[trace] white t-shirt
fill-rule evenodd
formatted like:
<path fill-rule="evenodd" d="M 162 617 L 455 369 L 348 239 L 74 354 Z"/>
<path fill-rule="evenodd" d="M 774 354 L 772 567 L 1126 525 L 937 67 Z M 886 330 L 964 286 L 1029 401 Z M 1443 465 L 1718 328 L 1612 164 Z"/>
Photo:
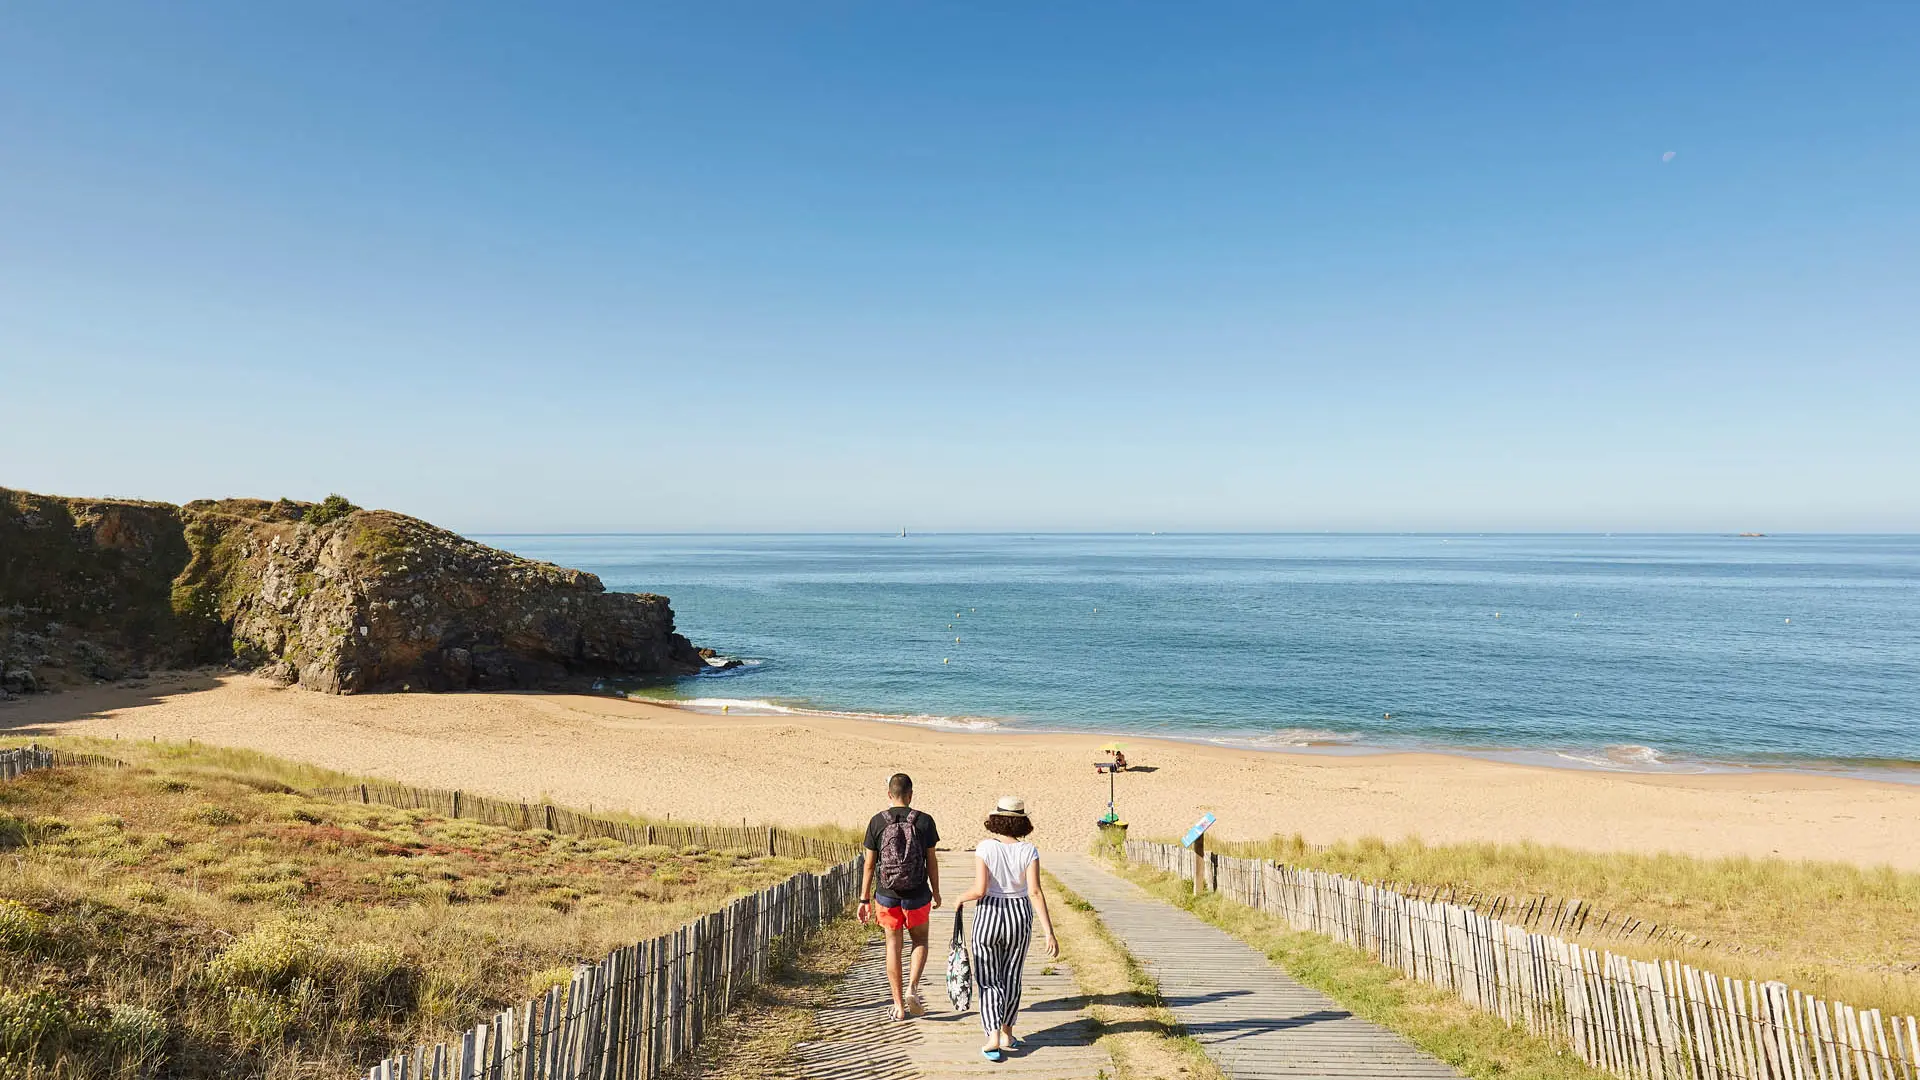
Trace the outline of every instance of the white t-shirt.
<path fill-rule="evenodd" d="M 987 895 L 999 897 L 1024 897 L 1028 895 L 1026 880 L 1027 868 L 1038 860 L 1038 850 L 1032 843 L 1024 841 L 1008 842 L 989 837 L 980 842 L 976 849 L 976 855 L 989 871 L 989 883 Z"/>

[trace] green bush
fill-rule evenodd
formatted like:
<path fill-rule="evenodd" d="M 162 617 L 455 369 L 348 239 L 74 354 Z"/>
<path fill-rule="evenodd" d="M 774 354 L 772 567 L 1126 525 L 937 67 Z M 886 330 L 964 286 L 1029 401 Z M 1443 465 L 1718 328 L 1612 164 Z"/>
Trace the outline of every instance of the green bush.
<path fill-rule="evenodd" d="M 308 508 L 303 515 L 304 523 L 316 526 L 324 525 L 340 519 L 360 509 L 342 496 L 336 493 L 329 495 L 319 503 Z"/>
<path fill-rule="evenodd" d="M 226 1013 L 227 1028 L 235 1040 L 243 1045 L 266 1046 L 281 1043 L 298 1018 L 299 1009 L 296 1002 L 278 994 L 246 988 L 229 990 Z"/>
<path fill-rule="evenodd" d="M 40 945 L 46 936 L 49 921 L 46 916 L 16 901 L 0 898 L 0 951 L 26 952 Z"/>
<path fill-rule="evenodd" d="M 141 1006 L 116 1003 L 108 1006 L 108 1018 L 102 1034 L 123 1059 L 150 1065 L 157 1060 L 167 1040 L 169 1028 L 166 1018 L 156 1010 Z"/>
<path fill-rule="evenodd" d="M 203 803 L 196 807 L 190 814 L 191 819 L 203 824 L 218 826 L 237 824 L 241 819 L 239 815 L 229 807 L 214 803 Z"/>
<path fill-rule="evenodd" d="M 50 990 L 0 990 L 0 1051 L 31 1053 L 37 1049 L 64 1044 L 76 1026 L 77 1016 L 72 1003 L 66 996 Z"/>
<path fill-rule="evenodd" d="M 298 980 L 319 973 L 325 966 L 326 952 L 318 937 L 311 929 L 289 919 L 279 919 L 259 925 L 230 944 L 208 964 L 208 976 L 218 985 L 233 990 L 241 989 L 275 991 L 288 989 Z"/>

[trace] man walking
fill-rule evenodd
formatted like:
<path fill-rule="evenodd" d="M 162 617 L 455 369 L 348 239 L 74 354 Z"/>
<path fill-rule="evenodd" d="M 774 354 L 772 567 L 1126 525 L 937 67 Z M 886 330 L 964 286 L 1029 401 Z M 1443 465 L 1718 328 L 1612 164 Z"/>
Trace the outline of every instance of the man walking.
<path fill-rule="evenodd" d="M 910 777 L 898 772 L 889 779 L 887 790 L 890 807 L 872 817 L 865 833 L 863 877 L 858 916 L 862 923 L 877 920 L 885 933 L 887 973 L 894 1019 L 901 1020 L 926 1011 L 917 991 L 927 959 L 930 911 L 942 904 L 935 847 L 939 839 L 933 818 L 910 807 L 914 791 Z M 911 968 L 903 994 L 901 965 L 903 929 L 912 942 Z"/>

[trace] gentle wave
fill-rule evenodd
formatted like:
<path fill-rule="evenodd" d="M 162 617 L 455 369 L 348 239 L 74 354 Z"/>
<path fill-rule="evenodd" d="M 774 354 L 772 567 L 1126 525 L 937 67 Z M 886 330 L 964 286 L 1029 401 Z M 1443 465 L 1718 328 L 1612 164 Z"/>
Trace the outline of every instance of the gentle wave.
<path fill-rule="evenodd" d="M 1294 727 L 1281 729 L 1271 733 L 1251 736 L 1224 736 L 1207 738 L 1206 741 L 1220 745 L 1260 749 L 1334 747 L 1349 747 L 1361 745 L 1363 739 L 1357 734 L 1332 731 L 1323 729 Z"/>
<path fill-rule="evenodd" d="M 894 714 L 809 708 L 788 706 L 761 699 L 706 697 L 683 699 L 659 698 L 630 695 L 630 699 L 708 714 L 728 714 L 774 716 L 785 715 L 864 720 L 964 730 L 982 731 L 1001 729 L 1001 722 L 990 718 L 948 716 L 925 714 Z"/>
<path fill-rule="evenodd" d="M 1920 767 L 1910 762 L 1883 761 L 1839 763 L 1710 761 L 1675 756 L 1652 746 L 1629 743 L 1607 745 L 1596 750 L 1480 747 L 1473 748 L 1414 741 L 1372 739 L 1363 733 L 1295 726 L 1255 735 L 1198 737 L 1164 732 L 1149 733 L 1041 727 L 989 717 L 900 714 L 790 706 L 764 699 L 713 697 L 677 698 L 628 693 L 628 699 L 712 715 L 820 717 L 901 724 L 957 731 L 990 732 L 1012 729 L 1037 734 L 1065 734 L 1110 740 L 1134 737 L 1161 738 L 1267 752 L 1312 751 L 1357 754 L 1409 752 L 1448 753 L 1510 763 L 1619 772 L 1690 774 L 1745 771 L 1751 769 L 1790 768 L 1920 782 Z"/>
<path fill-rule="evenodd" d="M 1654 747 L 1637 744 L 1615 744 L 1603 747 L 1597 751 L 1556 750 L 1550 755 L 1559 760 L 1573 763 L 1578 767 L 1617 771 L 1638 771 L 1699 772 L 1710 771 L 1704 762 L 1679 760 Z"/>

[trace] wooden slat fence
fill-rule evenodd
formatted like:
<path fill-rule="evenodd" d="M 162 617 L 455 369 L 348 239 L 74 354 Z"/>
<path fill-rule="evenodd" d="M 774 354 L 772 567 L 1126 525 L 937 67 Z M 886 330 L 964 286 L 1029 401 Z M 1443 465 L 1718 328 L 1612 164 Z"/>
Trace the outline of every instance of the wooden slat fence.
<path fill-rule="evenodd" d="M 1587 937 L 1626 942 L 1633 941 L 1750 954 L 1763 951 L 1735 942 L 1708 938 L 1677 927 L 1659 924 L 1628 914 L 1597 909 L 1590 900 L 1539 895 L 1522 897 L 1481 892 L 1451 884 L 1388 882 L 1379 884 L 1412 899 L 1461 905 L 1514 925 L 1549 933 L 1572 933 Z M 1191 881 L 1191 865 L 1161 868 L 1179 874 Z M 1209 852 L 1224 860 L 1229 855 Z"/>
<path fill-rule="evenodd" d="M 858 893 L 862 863 L 854 858 L 819 874 L 804 873 L 734 902 L 667 935 L 616 950 L 598 964 L 578 967 L 569 983 L 498 1014 L 452 1042 L 417 1046 L 386 1059 L 366 1072 L 366 1080 L 641 1080 L 655 1077 L 693 1051 L 711 1021 L 733 1005 L 745 989 L 761 979 L 779 953 L 846 910 Z"/>
<path fill-rule="evenodd" d="M 1920 1020 L 1822 1000 L 1779 982 L 1758 983 L 1722 977 L 1672 960 L 1642 961 L 1589 948 L 1510 923 L 1462 904 L 1416 898 L 1391 888 L 1321 871 L 1211 854 L 1206 857 L 1216 889 L 1229 898 L 1284 920 L 1295 929 L 1330 936 L 1417 980 L 1448 989 L 1470 1004 L 1576 1052 L 1588 1064 L 1629 1080 L 1920 1080 Z M 1192 880 L 1195 868 L 1191 850 L 1172 844 L 1128 839 L 1126 859 Z"/>
<path fill-rule="evenodd" d="M 58 767 L 83 766 L 121 767 L 124 763 L 110 757 L 41 747 L 35 743 L 24 747 L 0 750 L 0 781 L 12 780 L 31 771 Z"/>
<path fill-rule="evenodd" d="M 455 790 L 416 788 L 397 784 L 371 783 L 314 790 L 315 796 L 409 809 L 427 810 L 441 815 L 521 830 L 540 829 L 571 835 L 612 838 L 627 843 L 700 848 L 706 850 L 742 850 L 835 863 L 859 856 L 859 845 L 809 836 L 770 826 L 749 827 L 661 824 L 644 824 L 584 814 L 548 803 L 525 803 L 493 798 Z"/>

